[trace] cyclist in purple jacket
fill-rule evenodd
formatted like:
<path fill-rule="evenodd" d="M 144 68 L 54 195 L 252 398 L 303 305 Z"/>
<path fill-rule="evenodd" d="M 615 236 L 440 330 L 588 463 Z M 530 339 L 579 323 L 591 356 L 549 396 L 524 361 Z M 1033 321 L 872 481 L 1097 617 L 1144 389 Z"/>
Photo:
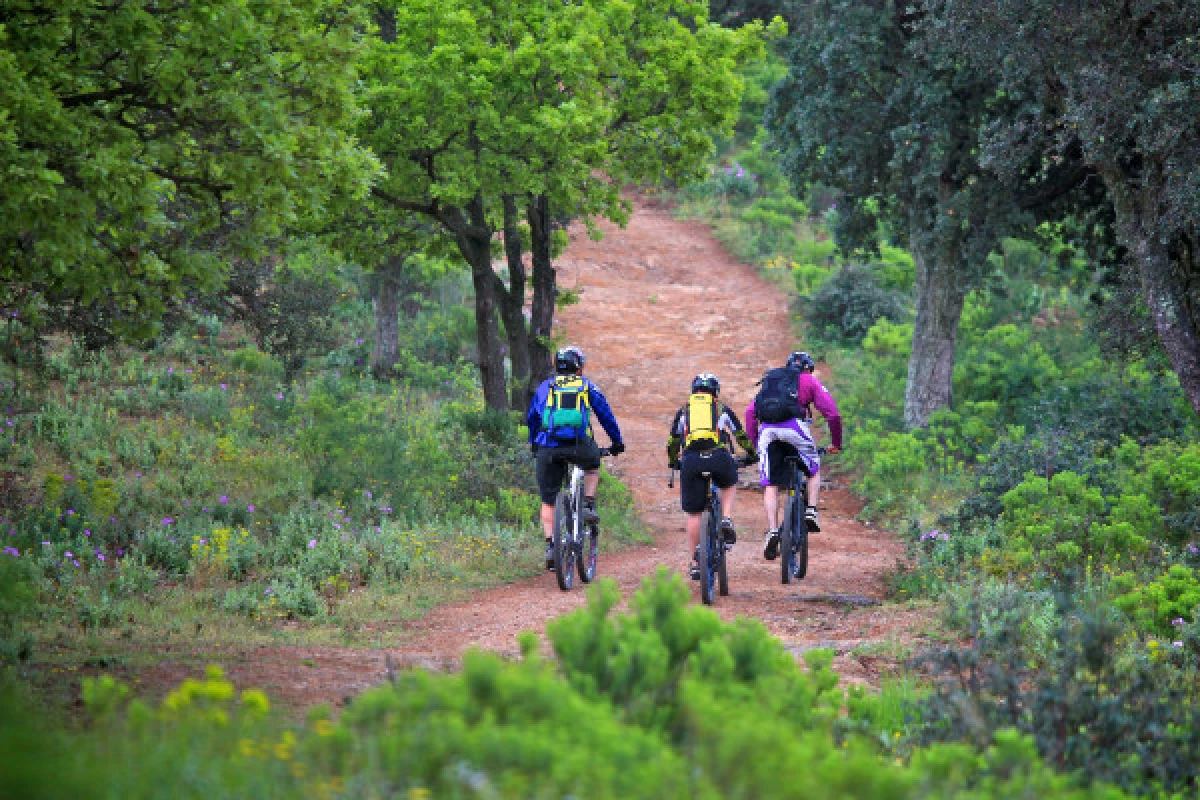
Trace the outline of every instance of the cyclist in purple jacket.
<path fill-rule="evenodd" d="M 760 482 L 764 489 L 764 504 L 768 526 L 764 546 L 764 556 L 768 561 L 777 558 L 780 539 L 779 487 L 789 486 L 793 481 L 792 466 L 785 460 L 787 456 L 799 455 L 809 476 L 805 517 L 810 532 L 820 532 L 817 504 L 820 484 L 820 456 L 810 428 L 813 407 L 823 415 L 830 430 L 831 445 L 826 452 L 833 454 L 840 452 L 842 444 L 842 425 L 836 402 L 815 375 L 815 363 L 807 352 L 794 352 L 788 358 L 786 368 L 798 371 L 796 403 L 798 416 L 781 422 L 760 422 L 753 400 L 746 412 L 746 426 L 749 437 L 757 444 L 760 468 Z"/>

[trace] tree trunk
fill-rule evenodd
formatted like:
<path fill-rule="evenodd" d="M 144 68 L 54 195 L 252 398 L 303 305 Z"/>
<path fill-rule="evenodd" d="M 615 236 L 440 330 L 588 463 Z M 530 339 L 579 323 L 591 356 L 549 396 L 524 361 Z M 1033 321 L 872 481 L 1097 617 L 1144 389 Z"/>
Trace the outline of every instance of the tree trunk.
<path fill-rule="evenodd" d="M 491 262 L 491 230 L 488 226 L 482 195 L 477 195 L 467 206 L 470 226 L 459 226 L 455 233 L 459 248 L 470 266 L 475 294 L 475 311 L 478 364 L 485 403 L 491 409 L 508 410 L 503 354 L 501 348 L 497 315 L 496 277 Z"/>
<path fill-rule="evenodd" d="M 1200 414 L 1200 332 L 1187 281 L 1190 264 L 1175 263 L 1179 260 L 1191 261 L 1186 242 L 1181 242 L 1175 259 L 1157 216 L 1157 201 L 1165 189 L 1155 178 L 1156 171 L 1148 164 L 1140 177 L 1141 188 L 1132 189 L 1120 167 L 1101 169 L 1115 210 L 1118 233 L 1138 270 L 1141 288 L 1161 343 L 1189 401 L 1196 412 Z"/>
<path fill-rule="evenodd" d="M 530 382 L 531 391 L 553 374 L 553 363 L 552 336 L 556 294 L 556 276 L 551 257 L 551 238 L 552 232 L 548 199 L 545 195 L 535 195 L 530 198 L 528 213 L 531 235 L 532 271 L 533 294 L 531 312 L 531 334 L 529 338 L 530 368 Z"/>
<path fill-rule="evenodd" d="M 503 202 L 505 250 L 509 275 L 508 287 L 504 289 L 498 278 L 498 289 L 501 293 L 501 312 L 505 328 L 511 372 L 510 393 L 512 408 L 526 408 L 534 390 L 530 386 L 530 338 L 527 324 L 524 314 L 526 277 L 519 228 L 519 213 L 516 199 L 510 195 L 504 195 Z"/>
<path fill-rule="evenodd" d="M 917 308 L 906 388 L 904 415 L 906 426 L 911 429 L 924 427 L 933 411 L 951 406 L 956 337 L 965 297 L 961 276 L 954 259 L 931 257 L 918 246 L 919 237 L 913 236 L 913 254 L 916 270 Z"/>
<path fill-rule="evenodd" d="M 376 333 L 374 346 L 371 358 L 371 368 L 377 379 L 389 376 L 398 360 L 399 343 L 398 302 L 400 275 L 405 259 L 403 256 L 391 256 L 378 267 L 376 274 L 376 292 L 374 313 Z"/>

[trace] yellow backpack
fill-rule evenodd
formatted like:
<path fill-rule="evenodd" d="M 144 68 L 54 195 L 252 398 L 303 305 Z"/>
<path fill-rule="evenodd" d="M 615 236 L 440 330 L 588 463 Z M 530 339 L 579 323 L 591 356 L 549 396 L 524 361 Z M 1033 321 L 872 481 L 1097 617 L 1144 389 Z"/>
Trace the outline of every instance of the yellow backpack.
<path fill-rule="evenodd" d="M 709 449 L 720 445 L 720 434 L 717 428 L 720 413 L 717 400 L 713 395 L 706 392 L 696 392 L 689 396 L 684 416 L 684 447 L 696 445 L 701 449 Z"/>

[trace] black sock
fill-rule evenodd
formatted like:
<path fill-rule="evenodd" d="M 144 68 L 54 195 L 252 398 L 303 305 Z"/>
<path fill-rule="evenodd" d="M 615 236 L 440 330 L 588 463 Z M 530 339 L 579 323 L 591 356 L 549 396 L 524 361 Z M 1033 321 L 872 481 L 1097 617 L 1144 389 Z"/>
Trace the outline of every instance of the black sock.
<path fill-rule="evenodd" d="M 584 496 L 584 506 L 595 507 L 596 497 L 590 497 Z"/>

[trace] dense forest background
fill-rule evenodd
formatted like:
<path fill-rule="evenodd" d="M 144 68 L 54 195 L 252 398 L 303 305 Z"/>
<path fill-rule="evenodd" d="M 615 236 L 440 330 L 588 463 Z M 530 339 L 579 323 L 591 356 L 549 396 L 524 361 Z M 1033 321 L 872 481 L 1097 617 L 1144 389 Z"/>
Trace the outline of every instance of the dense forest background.
<path fill-rule="evenodd" d="M 396 2 L 0 0 L 0 226 L 4 436 L 0 440 L 0 656 L 3 666 L 0 779 L 17 796 L 561 796 L 1194 796 L 1200 754 L 1200 442 L 1200 3 L 1042 0 L 691 2 L 684 0 L 400 0 Z M 683 583 L 660 574 L 618 615 L 612 586 L 549 630 L 553 661 L 530 639 L 518 664 L 476 654 L 455 674 L 404 673 L 334 716 L 314 708 L 303 725 L 215 672 L 158 700 L 139 699 L 112 678 L 87 679 L 74 714 L 63 682 L 32 680 L 34 662 L 103 668 L 155 642 L 217 626 L 239 640 L 371 646 L 375 625 L 527 572 L 539 560 L 532 467 L 514 416 L 549 369 L 555 309 L 586 299 L 558 289 L 555 267 L 569 223 L 627 219 L 629 186 L 652 188 L 789 291 L 803 343 L 826 363 L 849 430 L 843 466 L 872 519 L 904 535 L 910 556 L 890 577 L 891 602 L 935 608 L 945 646 L 916 654 L 877 692 L 841 688 L 820 650 L 801 666 L 754 622 L 725 623 L 689 603 Z M 606 474 L 600 503 L 613 545 L 644 538 L 626 489 Z"/>

